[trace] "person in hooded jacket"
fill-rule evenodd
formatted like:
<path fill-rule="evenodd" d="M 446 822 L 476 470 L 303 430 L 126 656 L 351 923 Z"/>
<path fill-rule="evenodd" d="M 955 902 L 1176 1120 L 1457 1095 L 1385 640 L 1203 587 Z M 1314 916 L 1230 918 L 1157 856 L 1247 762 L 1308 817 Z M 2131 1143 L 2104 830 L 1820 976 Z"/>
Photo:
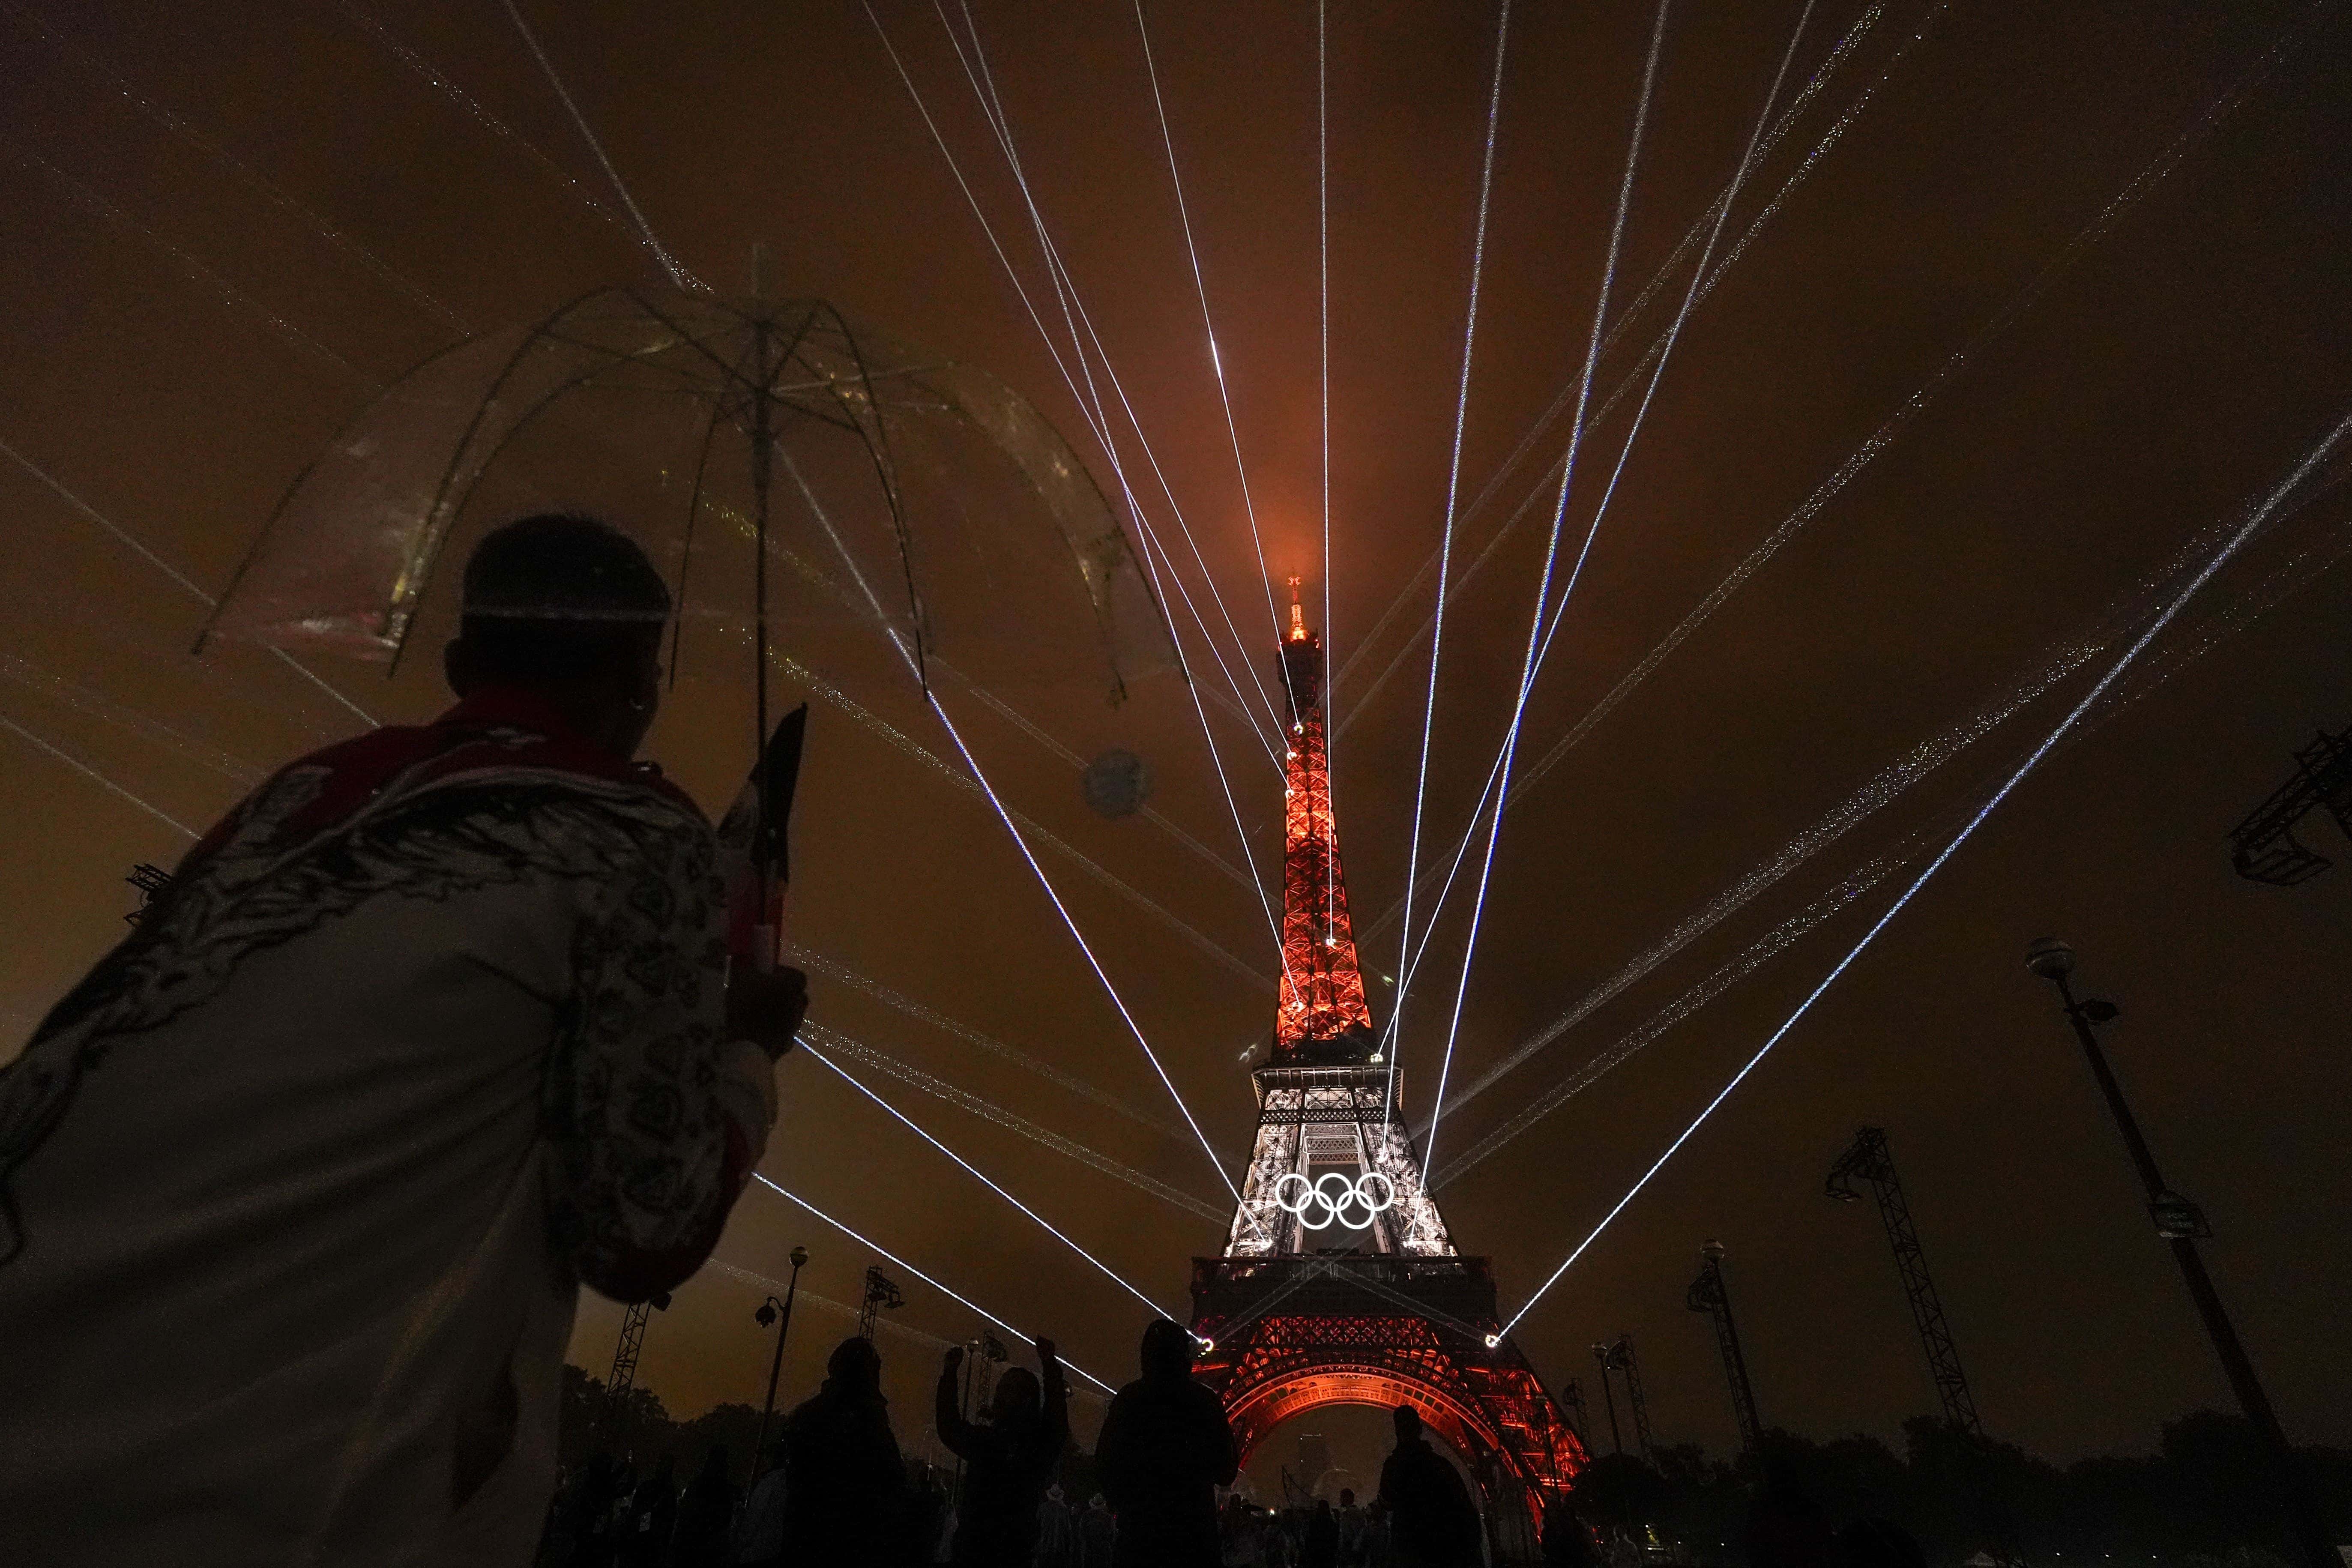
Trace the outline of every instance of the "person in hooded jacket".
<path fill-rule="evenodd" d="M 1066 1381 L 1051 1340 L 1034 1343 L 1044 1377 L 1042 1401 L 1038 1378 L 1024 1368 L 1011 1368 L 998 1380 L 984 1425 L 966 1421 L 959 1410 L 958 1382 L 965 1352 L 961 1345 L 948 1350 L 937 1388 L 935 1414 L 940 1439 L 967 1464 L 950 1560 L 964 1568 L 1027 1568 L 1039 1542 L 1040 1506 L 1069 1436 Z"/>
<path fill-rule="evenodd" d="M 1481 1561 L 1479 1516 L 1459 1472 L 1427 1443 L 1419 1412 L 1409 1405 L 1400 1405 L 1392 1414 L 1397 1444 L 1383 1466 L 1379 1499 L 1391 1513 L 1394 1550 L 1398 1563 L 1414 1568 L 1475 1568 Z"/>
<path fill-rule="evenodd" d="M 785 1430 L 787 1487 L 783 1512 L 783 1538 L 799 1556 L 812 1563 L 896 1563 L 905 1558 L 905 1467 L 888 1421 L 886 1400 L 880 1391 L 881 1359 L 870 1341 L 855 1335 L 835 1348 L 820 1393 L 793 1410 Z"/>
<path fill-rule="evenodd" d="M 1191 1379 L 1194 1339 L 1181 1325 L 1162 1318 L 1147 1327 L 1140 1344 L 1141 1377 L 1122 1388 L 1108 1411 L 1098 1439 L 1096 1458 L 1100 1483 L 1118 1522 L 1114 1561 L 1118 1568 L 1216 1568 L 1220 1553 L 1215 1490 L 1232 1484 L 1239 1469 L 1239 1454 L 1222 1404 L 1213 1392 Z"/>

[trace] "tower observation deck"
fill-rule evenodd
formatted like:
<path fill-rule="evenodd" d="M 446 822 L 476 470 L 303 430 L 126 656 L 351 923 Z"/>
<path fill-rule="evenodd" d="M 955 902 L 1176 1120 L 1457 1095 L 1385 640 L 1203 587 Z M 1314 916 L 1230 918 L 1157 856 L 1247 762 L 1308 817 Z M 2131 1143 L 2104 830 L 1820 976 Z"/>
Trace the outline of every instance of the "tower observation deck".
<path fill-rule="evenodd" d="M 1584 1450 L 1529 1363 L 1499 1332 L 1495 1285 L 1486 1258 L 1459 1255 L 1423 1176 L 1403 1118 L 1403 1081 L 1381 1047 L 1353 937 L 1328 776 L 1320 638 L 1307 624 L 1294 577 L 1288 626 L 1278 652 L 1287 711 L 1281 987 L 1269 1054 L 1252 1074 L 1259 1116 L 1254 1149 L 1223 1257 L 1193 1259 L 1193 1332 L 1208 1342 L 1195 1373 L 1222 1395 L 1244 1455 L 1286 1418 L 1326 1404 L 1413 1405 L 1478 1474 L 1498 1562 L 1533 1557 L 1534 1525 L 1548 1497 L 1566 1489 L 1585 1461 Z"/>

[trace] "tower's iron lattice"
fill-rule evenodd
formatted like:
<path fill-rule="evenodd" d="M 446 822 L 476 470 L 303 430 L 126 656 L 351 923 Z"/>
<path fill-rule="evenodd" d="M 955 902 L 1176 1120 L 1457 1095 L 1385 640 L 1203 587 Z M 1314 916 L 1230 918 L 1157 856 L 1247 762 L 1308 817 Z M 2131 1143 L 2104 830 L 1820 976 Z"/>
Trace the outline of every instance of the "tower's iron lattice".
<path fill-rule="evenodd" d="M 1332 1403 L 1410 1405 L 1476 1469 L 1499 1556 L 1530 1556 L 1543 1502 L 1565 1490 L 1585 1462 L 1585 1447 L 1526 1358 L 1502 1335 L 1488 1260 L 1459 1254 L 1423 1179 L 1376 1035 L 1352 935 L 1327 770 L 1320 639 L 1306 625 L 1295 578 L 1289 627 L 1279 652 L 1287 700 L 1282 984 L 1271 1052 L 1252 1076 L 1259 1113 L 1254 1151 L 1223 1257 L 1193 1260 L 1193 1331 L 1207 1342 L 1195 1373 L 1222 1396 L 1244 1454 L 1287 1417 Z"/>
<path fill-rule="evenodd" d="M 1824 1190 L 1829 1197 L 1853 1203 L 1861 1197 L 1853 1185 L 1857 1180 L 1870 1184 L 1886 1230 L 1910 1310 L 1927 1357 L 1930 1371 L 1947 1422 L 1974 1437 L 1982 1434 L 1979 1418 L 1918 1238 L 1883 1129 L 1864 1126 L 1831 1169 Z"/>

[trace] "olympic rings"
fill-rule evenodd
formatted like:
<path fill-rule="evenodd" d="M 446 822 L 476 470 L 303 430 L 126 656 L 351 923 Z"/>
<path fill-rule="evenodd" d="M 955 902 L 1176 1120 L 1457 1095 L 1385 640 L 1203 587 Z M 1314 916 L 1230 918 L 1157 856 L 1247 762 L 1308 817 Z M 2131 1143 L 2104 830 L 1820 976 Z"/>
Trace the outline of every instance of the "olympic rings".
<path fill-rule="evenodd" d="M 1351 1182 L 1343 1172 L 1328 1172 L 1316 1180 L 1296 1172 L 1286 1173 L 1274 1183 L 1272 1199 L 1279 1208 L 1298 1217 L 1305 1229 L 1321 1231 L 1336 1222 L 1351 1230 L 1369 1227 L 1373 1216 L 1392 1207 L 1395 1200 L 1395 1183 L 1382 1172 L 1365 1172 Z M 1359 1220 L 1344 1217 L 1351 1207 L 1361 1212 Z M 1297 1192 L 1289 1192 L 1287 1184 L 1297 1183 Z M 1376 1202 L 1374 1195 L 1376 1182 L 1381 1189 Z M 1328 1184 L 1336 1181 L 1341 1184 L 1335 1190 Z"/>

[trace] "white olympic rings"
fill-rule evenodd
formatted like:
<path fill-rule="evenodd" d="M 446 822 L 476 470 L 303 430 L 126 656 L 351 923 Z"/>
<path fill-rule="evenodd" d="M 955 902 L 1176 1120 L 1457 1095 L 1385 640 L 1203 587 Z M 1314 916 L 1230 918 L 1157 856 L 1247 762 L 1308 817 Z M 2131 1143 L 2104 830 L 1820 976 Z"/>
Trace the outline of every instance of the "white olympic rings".
<path fill-rule="evenodd" d="M 1394 1182 L 1382 1172 L 1364 1172 L 1352 1182 L 1341 1172 L 1328 1172 L 1312 1180 L 1298 1172 L 1286 1173 L 1275 1182 L 1271 1198 L 1279 1208 L 1298 1217 L 1305 1229 L 1321 1231 L 1336 1222 L 1349 1229 L 1367 1228 L 1375 1215 L 1393 1206 L 1396 1194 Z M 1359 1220 L 1344 1217 L 1350 1207 L 1361 1212 Z M 1373 1184 L 1379 1184 L 1380 1194 L 1375 1202 Z M 1288 1191 L 1288 1184 L 1297 1184 L 1296 1193 Z M 1333 1181 L 1340 1184 L 1336 1190 L 1328 1186 Z"/>

